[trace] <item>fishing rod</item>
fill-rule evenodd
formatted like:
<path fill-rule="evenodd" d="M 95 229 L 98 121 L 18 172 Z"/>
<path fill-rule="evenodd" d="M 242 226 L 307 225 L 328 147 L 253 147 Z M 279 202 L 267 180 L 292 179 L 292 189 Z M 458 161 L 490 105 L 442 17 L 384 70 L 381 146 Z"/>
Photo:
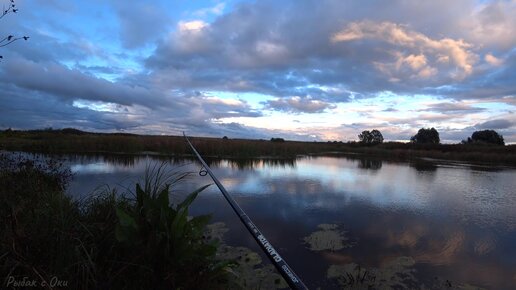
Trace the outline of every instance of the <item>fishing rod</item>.
<path fill-rule="evenodd" d="M 308 289 L 301 280 L 288 265 L 271 244 L 254 224 L 248 216 L 230 195 L 216 177 L 198 152 L 192 144 L 184 132 L 182 133 L 191 148 L 203 166 L 204 170 L 201 169 L 200 174 L 203 176 L 209 174 L 234 211 L 250 233 L 285 280 L 292 289 Z"/>

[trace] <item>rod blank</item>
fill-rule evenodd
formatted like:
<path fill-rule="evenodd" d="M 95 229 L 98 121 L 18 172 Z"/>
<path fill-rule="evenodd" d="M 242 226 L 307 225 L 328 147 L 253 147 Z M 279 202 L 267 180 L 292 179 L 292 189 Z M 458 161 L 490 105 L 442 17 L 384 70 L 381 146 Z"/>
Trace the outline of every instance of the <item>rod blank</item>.
<path fill-rule="evenodd" d="M 266 238 L 254 224 L 244 211 L 240 207 L 236 202 L 229 194 L 213 173 L 210 168 L 203 159 L 192 144 L 184 132 L 183 133 L 184 137 L 206 171 L 213 180 L 219 189 L 234 211 L 259 245 L 275 267 L 292 289 L 308 289 L 301 280 L 294 272 Z"/>

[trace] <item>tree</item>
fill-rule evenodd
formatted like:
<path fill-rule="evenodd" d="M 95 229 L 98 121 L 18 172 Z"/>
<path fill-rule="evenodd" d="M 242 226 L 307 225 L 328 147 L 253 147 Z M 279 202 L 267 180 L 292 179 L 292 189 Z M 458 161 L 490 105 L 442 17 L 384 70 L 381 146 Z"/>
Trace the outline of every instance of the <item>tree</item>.
<path fill-rule="evenodd" d="M 427 128 L 423 128 L 419 129 L 418 133 L 415 135 L 411 137 L 411 142 L 418 144 L 439 144 L 440 142 L 439 134 L 437 130 L 433 127 L 428 129 Z"/>
<path fill-rule="evenodd" d="M 467 143 L 469 144 L 473 143 L 501 145 L 503 146 L 505 145 L 504 141 L 503 136 L 499 134 L 494 130 L 484 130 L 480 131 L 476 131 L 472 134 L 473 135 L 466 140 L 468 141 L 463 141 L 463 143 Z"/>
<path fill-rule="evenodd" d="M 17 37 L 13 35 L 9 35 L 0 40 L 0 47 L 3 47 L 8 45 L 16 41 L 22 39 L 27 40 L 30 38 L 27 36 Z M 5 16 L 10 13 L 17 13 L 18 11 L 15 4 L 14 0 L 10 0 L 9 2 L 9 6 L 8 7 L 3 9 L 1 16 L 0 14 L 0 19 L 1 19 Z M 4 56 L 0 55 L 0 59 L 4 58 L 2 57 Z"/>
<path fill-rule="evenodd" d="M 358 135 L 359 141 L 364 144 L 378 144 L 383 143 L 384 138 L 379 130 L 373 129 L 375 130 L 370 131 L 366 130 L 362 132 L 362 133 Z"/>
<path fill-rule="evenodd" d="M 282 138 L 271 138 L 270 141 L 273 142 L 281 142 L 279 143 L 284 142 L 286 141 Z"/>

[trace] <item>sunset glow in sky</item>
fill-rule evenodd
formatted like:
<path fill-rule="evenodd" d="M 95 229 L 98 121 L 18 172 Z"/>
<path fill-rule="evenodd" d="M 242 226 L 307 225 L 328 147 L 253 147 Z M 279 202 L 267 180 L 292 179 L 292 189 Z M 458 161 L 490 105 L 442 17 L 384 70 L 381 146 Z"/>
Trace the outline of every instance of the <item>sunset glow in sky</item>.
<path fill-rule="evenodd" d="M 19 41 L 0 49 L 0 128 L 32 129 L 72 127 L 88 131 L 178 135 L 184 130 L 190 135 L 238 138 L 264 138 L 279 137 L 298 140 L 355 140 L 362 130 L 380 129 L 386 140 L 408 140 L 421 127 L 435 127 L 440 133 L 442 142 L 458 142 L 477 130 L 493 129 L 502 134 L 508 143 L 516 141 L 516 0 L 498 1 L 461 0 L 407 1 L 338 1 L 334 0 L 268 1 L 165 0 L 153 1 L 92 0 L 88 1 L 53 0 L 46 1 L 16 0 L 19 13 L 7 15 L 0 20 L 1 35 L 31 36 L 28 41 Z"/>

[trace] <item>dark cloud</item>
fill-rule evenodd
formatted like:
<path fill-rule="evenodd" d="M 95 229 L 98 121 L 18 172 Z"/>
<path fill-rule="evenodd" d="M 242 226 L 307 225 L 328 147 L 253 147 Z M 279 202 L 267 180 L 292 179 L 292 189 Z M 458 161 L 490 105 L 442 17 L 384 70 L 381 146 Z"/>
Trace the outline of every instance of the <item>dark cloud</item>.
<path fill-rule="evenodd" d="M 11 59 L 1 68 L 0 75 L 0 81 L 17 85 L 19 87 L 32 90 L 36 92 L 42 92 L 52 94 L 68 100 L 80 99 L 110 102 L 125 105 L 139 104 L 150 108 L 170 104 L 161 93 L 142 87 L 125 85 L 118 83 L 114 83 L 89 75 L 84 74 L 77 70 L 72 70 L 56 63 L 38 63 L 22 59 Z"/>
<path fill-rule="evenodd" d="M 147 45 L 151 41 L 156 40 L 167 28 L 167 23 L 169 18 L 165 12 L 166 11 L 163 7 L 159 7 L 157 2 L 153 1 L 117 1 L 112 1 L 118 17 L 120 26 L 119 35 L 122 42 L 125 47 L 131 49 Z"/>
<path fill-rule="evenodd" d="M 385 112 L 398 112 L 398 110 L 394 108 L 388 108 L 381 111 Z"/>
<path fill-rule="evenodd" d="M 491 120 L 478 124 L 474 125 L 475 128 L 482 129 L 507 129 L 512 127 L 516 125 L 516 122 L 506 119 L 494 119 L 496 120 Z"/>
<path fill-rule="evenodd" d="M 432 104 L 427 106 L 427 108 L 419 110 L 420 111 L 445 112 L 443 113 L 474 113 L 481 112 L 487 110 L 484 108 L 479 108 L 465 103 L 453 102 L 442 102 L 440 103 Z"/>
<path fill-rule="evenodd" d="M 214 125 L 218 119 L 232 117 L 257 117 L 263 115 L 258 111 L 254 110 L 245 101 L 225 100 L 215 96 L 192 92 L 179 92 L 164 94 L 142 87 L 134 87 L 121 83 L 114 83 L 88 75 L 76 70 L 71 70 L 54 63 L 37 64 L 24 60 L 11 59 L 7 65 L 0 70 L 0 83 L 3 92 L 0 96 L 0 106 L 2 114 L 0 121 L 0 126 L 27 129 L 37 127 L 52 127 L 56 128 L 75 127 L 80 129 L 105 131 L 116 130 L 161 134 L 179 133 L 192 128 L 211 129 L 203 133 L 215 135 L 215 129 L 223 125 Z"/>
<path fill-rule="evenodd" d="M 47 94 L 39 93 L 34 94 L 26 90 L 20 90 L 12 87 L 9 89 L 5 90 L 0 98 L 0 125 L 4 127 L 11 127 L 21 129 L 28 129 L 52 127 L 57 128 L 74 127 L 86 130 L 102 131 L 127 130 L 137 127 L 142 124 L 134 119 L 131 114 L 124 113 L 102 112 L 74 107 L 71 103 L 64 103 L 59 99 Z"/>
<path fill-rule="evenodd" d="M 249 127 L 235 122 L 229 123 L 217 123 L 205 122 L 201 124 L 197 124 L 197 126 L 188 128 L 188 133 L 192 135 L 202 136 L 217 137 L 227 136 L 230 138 L 262 139 L 268 140 L 271 138 L 283 138 L 289 140 L 315 140 L 313 139 L 321 140 L 318 137 L 314 138 L 312 134 L 302 133 L 295 133 L 283 130 L 272 130 L 260 128 Z"/>

